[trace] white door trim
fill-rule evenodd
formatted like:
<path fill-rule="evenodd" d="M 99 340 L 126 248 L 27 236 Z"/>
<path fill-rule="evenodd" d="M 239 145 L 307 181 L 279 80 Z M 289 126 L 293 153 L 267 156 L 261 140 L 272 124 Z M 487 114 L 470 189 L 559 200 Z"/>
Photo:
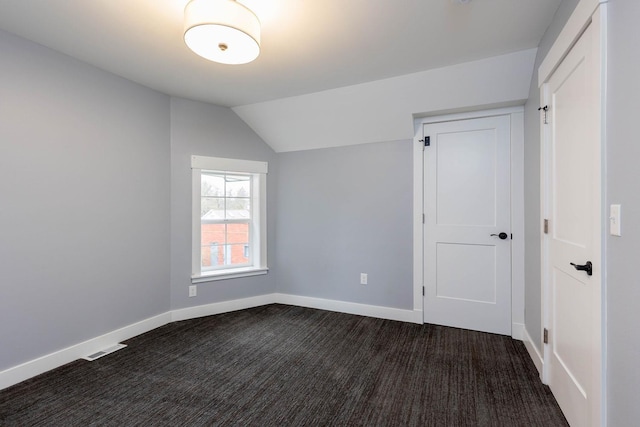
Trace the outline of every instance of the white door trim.
<path fill-rule="evenodd" d="M 415 119 L 414 124 L 413 161 L 413 255 L 414 311 L 422 312 L 424 318 L 423 295 L 424 278 L 423 273 L 423 205 L 424 201 L 423 158 L 422 127 L 427 124 L 449 121 L 504 115 L 511 115 L 511 219 L 513 238 L 511 247 L 512 267 L 512 337 L 521 341 L 524 337 L 524 107 L 514 107 L 445 115 Z"/>
<path fill-rule="evenodd" d="M 600 331 L 595 331 L 600 349 L 595 351 L 593 363 L 593 406 L 590 418 L 602 426 L 606 426 L 606 328 L 604 323 L 606 318 L 606 251 L 605 242 L 606 222 L 605 166 L 606 156 L 606 74 L 607 0 L 581 0 L 539 68 L 538 77 L 542 105 L 547 105 L 549 100 L 547 84 L 553 73 L 588 26 L 592 26 L 593 34 L 594 52 L 600 65 L 598 94 L 599 102 L 596 106 L 600 120 L 595 124 L 600 138 L 600 161 L 601 169 L 600 194 L 601 198 L 600 209 L 600 242 L 599 246 L 600 280 L 601 285 L 600 300 L 594 306 L 595 326 L 599 326 Z M 549 203 L 548 198 L 548 178 L 550 171 L 548 163 L 550 134 L 549 126 L 544 126 L 541 120 L 541 210 L 542 218 L 548 218 Z M 549 327 L 550 317 L 549 299 L 550 285 L 546 272 L 549 267 L 549 237 L 541 233 L 542 325 L 542 329 Z M 548 345 L 543 345 L 543 366 L 542 379 L 544 383 L 548 383 L 550 350 Z"/>

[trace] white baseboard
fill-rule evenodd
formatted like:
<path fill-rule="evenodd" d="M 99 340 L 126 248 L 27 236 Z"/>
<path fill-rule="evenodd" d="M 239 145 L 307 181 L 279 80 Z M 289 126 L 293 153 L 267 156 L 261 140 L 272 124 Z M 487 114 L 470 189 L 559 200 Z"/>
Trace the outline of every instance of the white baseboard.
<path fill-rule="evenodd" d="M 259 296 L 227 301 L 174 310 L 171 313 L 171 321 L 178 321 L 213 315 L 266 305 L 276 303 L 275 296 L 278 294 L 268 294 Z"/>
<path fill-rule="evenodd" d="M 0 372 L 0 390 L 93 353 L 164 325 L 172 322 L 235 311 L 254 307 L 276 303 L 306 307 L 391 320 L 422 324 L 422 312 L 417 310 L 408 310 L 316 298 L 274 293 L 270 294 L 174 310 L 141 321 L 47 355 L 38 358 Z"/>
<path fill-rule="evenodd" d="M 0 372 L 0 390 L 45 372 L 51 370 L 98 351 L 159 327 L 171 322 L 171 317 L 169 312 L 167 312 L 141 321 L 63 349 L 13 367 Z"/>
<path fill-rule="evenodd" d="M 525 325 L 520 323 L 512 323 L 512 333 L 511 335 L 513 339 L 524 341 L 525 335 Z"/>
<path fill-rule="evenodd" d="M 278 303 L 325 310 L 330 311 L 352 314 L 391 320 L 422 324 L 423 323 L 422 312 L 417 310 L 410 310 L 368 305 L 341 301 L 299 296 L 287 294 L 275 294 L 275 302 Z"/>
<path fill-rule="evenodd" d="M 544 360 L 540 352 L 534 344 L 526 328 L 524 328 L 524 337 L 523 341 L 527 350 L 537 369 L 541 379 L 542 377 L 544 363 Z"/>

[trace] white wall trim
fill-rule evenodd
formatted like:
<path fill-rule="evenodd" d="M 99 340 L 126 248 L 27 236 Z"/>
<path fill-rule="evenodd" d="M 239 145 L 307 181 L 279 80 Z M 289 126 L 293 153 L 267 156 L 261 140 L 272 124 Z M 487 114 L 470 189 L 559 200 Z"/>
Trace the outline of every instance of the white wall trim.
<path fill-rule="evenodd" d="M 269 294 L 258 296 L 220 302 L 197 306 L 180 309 L 175 310 L 171 312 L 171 318 L 172 322 L 191 319 L 213 315 L 235 311 L 276 303 L 275 294 Z"/>
<path fill-rule="evenodd" d="M 426 116 L 415 118 L 415 131 L 422 131 L 422 124 L 427 124 L 444 122 L 479 118 L 500 116 L 519 113 L 524 113 L 524 105 L 517 105 L 519 106 L 478 110 L 433 116 Z"/>
<path fill-rule="evenodd" d="M 171 316 L 169 311 L 110 332 L 52 353 L 43 356 L 0 372 L 0 390 L 40 374 L 56 368 L 103 349 L 116 344 L 119 342 L 147 332 L 171 322 Z"/>
<path fill-rule="evenodd" d="M 524 336 L 525 331 L 525 327 L 524 323 L 512 322 L 512 330 L 511 337 L 516 340 L 524 341 L 525 335 Z"/>
<path fill-rule="evenodd" d="M 424 180 L 423 163 L 423 144 L 419 141 L 422 137 L 422 125 L 420 121 L 416 119 L 413 146 L 413 250 L 413 281 L 414 285 L 413 300 L 414 311 L 417 310 L 423 312 L 424 308 L 423 291 L 424 282 L 423 271 L 423 214 L 424 210 L 423 199 L 423 184 Z M 423 320 L 425 315 L 422 315 Z"/>
<path fill-rule="evenodd" d="M 0 390 L 11 386 L 40 374 L 46 372 L 123 341 L 165 325 L 172 322 L 219 314 L 277 303 L 305 307 L 398 321 L 422 324 L 422 310 L 409 310 L 324 299 L 273 293 L 263 295 L 173 310 L 163 313 L 55 352 L 51 353 L 0 372 Z"/>
<path fill-rule="evenodd" d="M 523 329 L 523 340 L 525 347 L 527 350 L 538 371 L 539 375 L 542 381 L 542 374 L 544 371 L 544 360 L 541 353 L 533 343 L 533 341 L 525 326 Z"/>
<path fill-rule="evenodd" d="M 422 311 L 401 309 L 379 306 L 368 305 L 342 301 L 300 296 L 285 294 L 275 294 L 275 298 L 277 303 L 325 310 L 391 320 L 422 324 Z"/>
<path fill-rule="evenodd" d="M 249 160 L 224 158 L 205 156 L 191 155 L 191 168 L 194 169 L 208 170 L 230 172 L 236 172 L 266 174 L 268 173 L 268 163 L 263 161 L 257 161 Z"/>
<path fill-rule="evenodd" d="M 512 287 L 511 291 L 512 305 L 512 324 L 525 324 L 525 219 L 524 176 L 524 109 L 510 112 L 511 122 L 511 142 L 510 146 L 511 166 L 510 172 L 511 176 L 510 196 L 511 204 L 511 232 L 513 236 L 511 240 L 511 273 Z M 521 335 L 516 338 L 517 331 L 512 327 L 512 338 L 523 339 Z"/>

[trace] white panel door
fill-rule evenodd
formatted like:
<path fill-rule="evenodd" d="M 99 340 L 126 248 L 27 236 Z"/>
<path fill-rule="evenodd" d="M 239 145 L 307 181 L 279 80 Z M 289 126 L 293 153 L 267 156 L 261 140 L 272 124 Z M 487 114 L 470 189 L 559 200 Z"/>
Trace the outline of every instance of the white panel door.
<path fill-rule="evenodd" d="M 574 426 L 598 425 L 599 421 L 593 419 L 591 408 L 594 390 L 594 362 L 599 350 L 600 258 L 600 144 L 597 87 L 597 69 L 592 52 L 592 30 L 589 26 L 550 78 L 546 88 L 549 104 L 550 140 L 546 162 L 549 173 L 546 195 L 548 206 L 549 232 L 548 241 L 548 268 L 543 273 L 548 279 L 549 336 L 548 383 L 569 423 Z M 592 271 L 586 271 L 589 265 Z"/>
<path fill-rule="evenodd" d="M 424 209 L 425 215 L 424 238 L 424 277 L 425 283 L 424 322 L 509 335 L 511 334 L 511 258 L 510 207 L 510 116 L 497 116 L 482 118 L 427 124 L 423 125 L 423 136 L 429 138 L 431 144 L 424 150 Z"/>

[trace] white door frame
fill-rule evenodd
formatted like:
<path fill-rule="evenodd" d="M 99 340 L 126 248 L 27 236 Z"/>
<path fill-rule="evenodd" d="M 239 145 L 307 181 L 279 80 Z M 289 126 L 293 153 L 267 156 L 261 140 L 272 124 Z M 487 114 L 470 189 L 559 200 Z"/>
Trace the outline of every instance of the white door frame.
<path fill-rule="evenodd" d="M 590 418 L 606 426 L 606 329 L 604 323 L 606 316 L 606 271 L 605 234 L 606 230 L 605 159 L 605 123 L 606 101 L 605 95 L 606 81 L 606 43 L 607 0 L 580 0 L 574 11 L 538 69 L 538 83 L 541 93 L 541 105 L 548 105 L 548 95 L 546 84 L 569 51 L 590 24 L 593 28 L 593 39 L 599 55 L 600 71 L 600 86 L 598 90 L 600 102 L 598 106 L 600 119 L 596 126 L 599 130 L 600 142 L 601 184 L 600 193 L 601 198 L 600 215 L 600 257 L 601 287 L 600 300 L 595 308 L 596 323 L 600 326 L 599 341 L 600 350 L 594 354 L 593 367 L 593 409 Z M 549 265 L 549 238 L 541 231 L 542 329 L 549 328 L 551 314 L 548 300 L 550 285 L 546 272 Z M 547 194 L 549 170 L 548 159 L 548 147 L 550 139 L 549 126 L 544 126 L 541 119 L 541 172 L 541 210 L 542 218 L 548 218 L 548 204 Z M 549 346 L 543 344 L 543 361 L 542 379 L 544 383 L 548 383 L 549 377 L 548 361 L 551 356 Z M 539 337 L 541 343 L 544 337 Z"/>
<path fill-rule="evenodd" d="M 423 294 L 424 281 L 423 272 L 424 255 L 423 250 L 423 211 L 424 202 L 423 155 L 422 130 L 424 124 L 505 115 L 509 115 L 511 122 L 511 142 L 510 147 L 511 165 L 511 232 L 513 236 L 511 248 L 512 318 L 512 338 L 522 340 L 524 337 L 524 106 L 504 108 L 420 118 L 414 119 L 413 163 L 414 187 L 413 202 L 413 248 L 414 312 L 421 312 L 424 319 Z"/>

